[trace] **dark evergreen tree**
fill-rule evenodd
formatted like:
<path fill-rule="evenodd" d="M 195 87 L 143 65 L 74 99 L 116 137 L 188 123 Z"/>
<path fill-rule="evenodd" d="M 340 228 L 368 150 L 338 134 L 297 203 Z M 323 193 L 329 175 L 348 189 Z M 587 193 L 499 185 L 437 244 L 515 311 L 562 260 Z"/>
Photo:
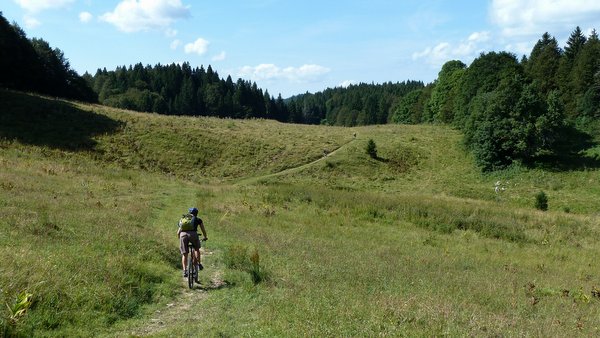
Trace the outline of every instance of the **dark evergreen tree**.
<path fill-rule="evenodd" d="M 571 116 L 576 116 L 577 97 L 576 82 L 577 81 L 573 76 L 573 68 L 580 52 L 585 45 L 586 39 L 578 25 L 575 30 L 571 34 L 564 49 L 564 54 L 560 61 L 558 74 L 559 78 L 559 88 L 561 92 L 561 97 L 564 103 L 567 114 Z"/>
<path fill-rule="evenodd" d="M 555 38 L 546 32 L 533 48 L 529 59 L 523 62 L 526 73 L 531 79 L 538 82 L 540 90 L 541 90 L 543 95 L 547 95 L 550 91 L 558 88 L 557 80 L 559 64 L 561 56 L 561 51 Z"/>
<path fill-rule="evenodd" d="M 0 85 L 13 89 L 33 91 L 45 94 L 86 101 L 96 102 L 96 96 L 85 80 L 71 69 L 68 61 L 61 50 L 57 48 L 52 49 L 47 42 L 41 39 L 35 39 L 29 40 L 23 30 L 16 24 L 10 25 L 0 11 Z"/>
<path fill-rule="evenodd" d="M 600 41 L 594 29 L 591 34 L 576 57 L 571 72 L 571 83 L 576 105 L 576 110 L 575 114 L 578 116 L 590 116 L 595 115 L 590 109 L 591 98 L 593 101 L 593 93 L 595 85 L 595 77 L 600 71 Z"/>

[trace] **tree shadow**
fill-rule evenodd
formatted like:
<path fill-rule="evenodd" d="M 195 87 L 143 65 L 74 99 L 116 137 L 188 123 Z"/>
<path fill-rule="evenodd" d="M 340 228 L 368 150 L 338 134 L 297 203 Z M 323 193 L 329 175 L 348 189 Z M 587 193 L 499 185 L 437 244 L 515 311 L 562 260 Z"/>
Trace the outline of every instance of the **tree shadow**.
<path fill-rule="evenodd" d="M 17 140 L 22 143 L 31 145 L 46 146 L 53 148 L 72 151 L 92 150 L 98 143 L 92 139 L 92 136 L 115 132 L 123 123 L 99 114 L 83 110 L 68 102 L 21 93 L 4 90 L 0 90 L 0 138 L 11 140 Z"/>
<path fill-rule="evenodd" d="M 541 154 L 535 157 L 533 161 L 529 166 L 556 172 L 563 171 L 575 171 L 589 169 L 595 169 L 600 168 L 600 157 L 592 155 L 585 154 L 585 151 L 590 149 L 598 145 L 593 136 L 589 134 L 572 127 L 568 127 L 563 132 L 561 139 L 563 140 L 558 146 L 553 153 Z"/>

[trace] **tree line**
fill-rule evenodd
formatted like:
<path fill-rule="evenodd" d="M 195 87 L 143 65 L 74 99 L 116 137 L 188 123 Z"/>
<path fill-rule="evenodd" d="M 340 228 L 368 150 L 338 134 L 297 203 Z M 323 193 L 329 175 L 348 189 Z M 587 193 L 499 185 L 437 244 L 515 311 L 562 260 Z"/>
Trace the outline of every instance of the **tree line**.
<path fill-rule="evenodd" d="M 118 67 L 114 70 L 98 69 L 94 76 L 84 75 L 98 96 L 100 103 L 111 106 L 127 109 L 173 115 L 210 116 L 238 118 L 265 118 L 289 122 L 289 113 L 281 95 L 276 98 L 259 88 L 256 83 L 240 79 L 234 83 L 230 75 L 225 79 L 220 78 L 218 73 L 209 65 L 205 70 L 204 66 L 192 68 L 188 62 L 177 64 L 145 66 L 140 63 L 134 65 Z"/>
<path fill-rule="evenodd" d="M 234 82 L 230 75 L 225 79 L 220 78 L 210 65 L 193 68 L 187 63 L 179 64 L 145 66 L 140 63 L 134 65 L 117 67 L 114 71 L 99 68 L 93 77 L 88 74 L 84 75 L 98 96 L 100 103 L 111 106 L 128 109 L 174 115 L 210 116 L 240 118 L 264 118 L 293 123 L 341 125 L 348 126 L 387 123 L 396 98 L 401 97 L 414 90 L 425 87 L 421 81 L 408 81 L 399 83 L 369 84 L 352 85 L 346 88 L 330 88 L 315 94 L 306 93 L 284 100 L 280 94 L 275 98 L 258 87 L 256 83 L 241 79 Z"/>
<path fill-rule="evenodd" d="M 515 162 L 530 162 L 542 155 L 556 154 L 566 144 L 573 141 L 571 131 L 574 125 L 583 125 L 600 117 L 600 41 L 594 29 L 587 38 L 578 26 L 571 34 L 564 48 L 559 47 L 556 39 L 548 33 L 544 33 L 534 46 L 529 56 L 523 56 L 520 60 L 513 54 L 505 52 L 495 52 L 483 53 L 468 66 L 456 60 L 444 64 L 435 82 L 431 85 L 425 106 L 408 96 L 401 100 L 406 101 L 394 114 L 392 119 L 396 122 L 427 123 L 445 123 L 453 125 L 464 132 L 466 145 L 473 153 L 476 161 L 483 170 L 493 170 L 505 167 Z"/>
<path fill-rule="evenodd" d="M 471 150 L 478 165 L 484 170 L 496 170 L 517 162 L 530 162 L 542 156 L 555 154 L 579 136 L 573 136 L 574 126 L 580 126 L 600 118 L 600 40 L 595 29 L 587 37 L 577 26 L 562 49 L 550 33 L 544 33 L 527 56 L 519 58 L 514 54 L 502 51 L 482 53 L 469 66 L 458 60 L 450 60 L 443 65 L 435 81 L 426 85 L 420 81 L 389 82 L 381 84 L 365 83 L 327 89 L 321 92 L 301 94 L 284 100 L 280 95 L 276 98 L 259 88 L 255 82 L 239 79 L 234 82 L 230 76 L 223 80 L 210 66 L 192 68 L 189 63 L 151 66 L 140 64 L 118 67 L 114 70 L 98 69 L 95 75 L 86 74 L 79 76 L 70 66 L 62 51 L 37 38 L 29 39 L 18 25 L 8 23 L 0 11 L 0 86 L 21 90 L 92 102 L 128 109 L 174 115 L 195 115 L 240 118 L 261 118 L 274 119 L 282 122 L 350 126 L 391 123 L 434 123 L 451 125 L 464 132 L 466 146 Z"/>
<path fill-rule="evenodd" d="M 344 126 L 350 126 L 380 124 L 388 123 L 391 113 L 396 110 L 399 100 L 410 93 L 421 90 L 425 87 L 422 81 L 408 81 L 394 83 L 390 82 L 380 84 L 370 84 L 362 83 L 345 87 L 329 88 L 323 91 L 312 94 L 308 93 L 292 97 L 286 101 L 293 122 L 299 121 L 305 123 Z"/>
<path fill-rule="evenodd" d="M 38 38 L 28 39 L 25 33 L 16 23 L 10 24 L 0 12 L 0 86 L 25 91 L 30 91 L 60 97 L 91 102 L 95 102 L 97 98 L 96 94 L 84 79 L 71 69 L 68 61 L 60 49 L 51 47 L 48 42 Z"/>

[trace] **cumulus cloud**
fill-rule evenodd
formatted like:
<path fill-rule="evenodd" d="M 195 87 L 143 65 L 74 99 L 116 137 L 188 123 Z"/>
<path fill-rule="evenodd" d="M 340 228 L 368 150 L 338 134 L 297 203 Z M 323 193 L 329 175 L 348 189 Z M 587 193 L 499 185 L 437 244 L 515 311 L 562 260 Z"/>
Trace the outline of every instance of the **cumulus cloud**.
<path fill-rule="evenodd" d="M 206 53 L 208 49 L 209 41 L 206 40 L 202 38 L 198 38 L 197 40 L 192 43 L 189 43 L 184 46 L 184 51 L 189 54 L 191 53 L 195 53 L 199 55 L 202 55 Z"/>
<path fill-rule="evenodd" d="M 600 15 L 600 2 L 592 0 L 493 0 L 490 9 L 490 15 L 493 22 L 500 27 L 503 36 L 512 37 L 534 35 L 539 36 L 547 31 L 554 31 L 554 34 L 572 31 L 577 25 L 583 26 L 597 24 L 597 19 Z"/>
<path fill-rule="evenodd" d="M 123 32 L 133 32 L 150 30 L 155 29 L 168 29 L 171 24 L 177 19 L 186 18 L 190 16 L 189 6 L 184 6 L 180 0 L 122 0 L 115 8 L 112 12 L 108 12 L 102 15 L 100 19 L 113 25 Z"/>
<path fill-rule="evenodd" d="M 460 60 L 472 59 L 485 49 L 487 43 L 491 38 L 490 32 L 486 31 L 471 33 L 468 38 L 456 43 L 446 42 L 442 42 L 433 47 L 428 47 L 420 52 L 415 52 L 412 56 L 413 60 L 424 59 L 430 64 L 434 66 L 438 66 L 452 59 L 462 59 Z"/>
<path fill-rule="evenodd" d="M 87 23 L 91 21 L 93 17 L 91 13 L 87 12 L 84 11 L 79 14 L 79 20 L 84 23 Z"/>
<path fill-rule="evenodd" d="M 35 18 L 27 15 L 25 16 L 24 17 L 24 24 L 26 28 L 30 29 L 34 29 L 42 24 L 41 23 L 41 22 Z"/>
<path fill-rule="evenodd" d="M 225 60 L 226 56 L 226 52 L 224 51 L 220 51 L 222 52 L 218 54 L 213 56 L 211 60 L 214 61 L 221 61 Z"/>
<path fill-rule="evenodd" d="M 467 40 L 473 42 L 485 42 L 489 40 L 490 38 L 490 33 L 487 31 L 484 31 L 480 32 L 475 32 L 470 35 Z"/>
<path fill-rule="evenodd" d="M 75 0 L 14 0 L 14 2 L 22 8 L 30 12 L 39 12 L 44 10 L 49 9 L 61 8 L 73 2 Z"/>
<path fill-rule="evenodd" d="M 530 54 L 533 47 L 533 43 L 529 42 L 516 42 L 508 44 L 507 44 L 504 49 L 504 50 L 512 52 L 516 54 L 517 55 L 526 55 Z"/>
<path fill-rule="evenodd" d="M 325 74 L 330 72 L 329 68 L 313 64 L 306 64 L 299 67 L 289 67 L 281 68 L 273 64 L 261 64 L 256 66 L 245 66 L 239 69 L 238 76 L 243 77 L 250 78 L 253 80 L 281 80 L 283 79 L 295 82 L 309 82 L 318 80 Z"/>
<path fill-rule="evenodd" d="M 354 85 L 357 84 L 357 81 L 353 80 L 346 80 L 342 82 L 337 86 L 341 87 L 346 88 L 350 86 L 350 85 Z"/>
<path fill-rule="evenodd" d="M 449 60 L 450 50 L 450 43 L 446 42 L 443 42 L 433 47 L 428 47 L 420 52 L 415 52 L 412 56 L 413 60 L 426 59 L 428 63 L 432 64 L 437 65 L 448 60 Z"/>

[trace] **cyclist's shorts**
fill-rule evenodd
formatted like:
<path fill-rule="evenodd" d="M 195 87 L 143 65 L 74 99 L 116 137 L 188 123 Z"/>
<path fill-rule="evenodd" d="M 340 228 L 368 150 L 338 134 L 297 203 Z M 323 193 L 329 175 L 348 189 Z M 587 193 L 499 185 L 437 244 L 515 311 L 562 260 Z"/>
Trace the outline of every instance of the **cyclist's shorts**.
<path fill-rule="evenodd" d="M 194 247 L 194 248 L 199 249 L 201 245 L 200 246 L 200 242 L 198 234 L 196 231 L 182 231 L 180 234 L 180 250 L 181 254 L 187 254 L 188 252 L 188 243 L 190 243 L 191 242 Z"/>

